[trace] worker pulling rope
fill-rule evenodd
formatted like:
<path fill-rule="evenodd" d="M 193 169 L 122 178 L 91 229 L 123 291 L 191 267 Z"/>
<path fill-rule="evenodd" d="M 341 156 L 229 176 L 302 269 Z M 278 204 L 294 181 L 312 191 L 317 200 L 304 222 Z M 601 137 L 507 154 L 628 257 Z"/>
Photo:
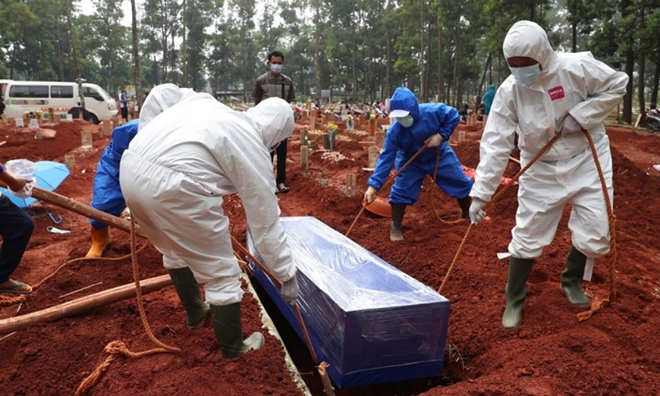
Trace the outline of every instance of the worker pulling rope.
<path fill-rule="evenodd" d="M 234 246 L 244 254 L 248 258 L 265 274 L 269 277 L 269 279 L 279 287 L 283 284 L 258 260 L 252 255 L 232 234 L 231 238 Z M 300 325 L 309 350 L 315 363 L 318 363 L 318 359 L 300 311 L 298 304 L 296 303 L 293 308 Z M 249 266 L 245 268 L 249 270 Z"/>
<path fill-rule="evenodd" d="M 589 318 L 604 305 L 613 302 L 616 297 L 615 288 L 615 278 L 616 244 L 614 223 L 615 219 L 605 181 L 596 151 L 594 143 L 588 131 L 584 130 L 582 132 L 587 138 L 598 172 L 606 202 L 609 221 L 610 245 L 610 250 L 612 254 L 608 269 L 609 281 L 609 295 L 608 299 L 601 301 L 592 303 L 590 311 L 583 312 L 578 315 L 578 320 L 583 321 Z M 469 234 L 472 228 L 472 224 L 470 224 L 467 229 L 462 241 L 448 270 L 438 290 L 441 295 L 453 270 Z M 512 181 L 517 181 L 519 177 L 523 174 L 561 137 L 561 132 L 555 135 L 539 152 L 535 157 L 512 178 Z M 484 210 L 489 207 L 505 193 L 513 183 L 504 186 L 484 207 Z"/>
<path fill-rule="evenodd" d="M 84 379 L 76 391 L 75 395 L 78 396 L 84 394 L 97 384 L 103 374 L 109 367 L 112 362 L 122 355 L 131 358 L 137 358 L 158 353 L 178 353 L 182 351 L 178 348 L 167 345 L 156 339 L 149 325 L 144 308 L 140 283 L 140 278 L 138 268 L 136 242 L 135 221 L 131 216 L 131 227 L 130 240 L 133 274 L 136 287 L 136 297 L 141 320 L 146 333 L 151 341 L 159 347 L 141 352 L 134 352 L 130 351 L 124 342 L 117 340 L 113 341 L 106 345 L 104 351 L 109 354 L 105 361 L 98 366 L 88 377 Z"/>
<path fill-rule="evenodd" d="M 446 220 L 440 217 L 437 213 L 435 206 L 434 200 L 433 187 L 429 191 L 431 204 L 433 213 L 438 220 L 443 224 L 451 225 L 460 223 L 469 219 L 465 218 L 461 218 L 454 220 Z M 433 177 L 431 178 L 434 185 L 437 185 L 436 181 L 440 160 L 440 145 L 437 149 L 436 162 Z"/>
<path fill-rule="evenodd" d="M 423 151 L 423 150 L 427 148 L 427 144 L 424 144 L 405 164 L 391 175 L 389 177 L 386 181 L 381 188 L 381 190 L 386 187 L 394 181 L 399 174 L 419 156 Z M 362 214 L 366 207 L 363 201 L 362 207 L 344 236 L 348 237 L 358 220 Z"/>

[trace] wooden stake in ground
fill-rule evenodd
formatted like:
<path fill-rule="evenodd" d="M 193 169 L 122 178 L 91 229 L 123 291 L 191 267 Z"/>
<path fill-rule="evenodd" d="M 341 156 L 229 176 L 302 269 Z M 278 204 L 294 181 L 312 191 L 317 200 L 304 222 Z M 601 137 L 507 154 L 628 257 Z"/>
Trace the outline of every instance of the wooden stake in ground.
<path fill-rule="evenodd" d="M 81 136 L 82 148 L 84 149 L 88 149 L 93 147 L 92 133 L 90 129 L 85 129 L 81 132 Z"/>
<path fill-rule="evenodd" d="M 347 175 L 346 188 L 345 193 L 347 197 L 354 197 L 356 194 L 356 175 L 353 173 L 348 173 Z"/>
<path fill-rule="evenodd" d="M 92 309 L 123 300 L 135 297 L 136 293 L 135 283 L 132 283 L 117 287 L 87 296 L 36 312 L 6 319 L 0 321 L 0 334 L 5 334 L 24 329 L 40 323 L 52 321 L 86 312 Z M 171 284 L 171 279 L 169 275 L 163 275 L 156 277 L 147 279 L 140 282 L 142 294 L 148 293 L 159 290 Z"/>
<path fill-rule="evenodd" d="M 381 149 L 382 149 L 384 145 L 384 141 L 385 133 L 382 131 L 377 131 L 375 135 L 375 145 Z"/>
<path fill-rule="evenodd" d="M 369 136 L 374 136 L 376 132 L 377 126 L 377 120 L 373 114 L 369 120 L 368 129 Z"/>
<path fill-rule="evenodd" d="M 2 124 L 7 124 L 7 116 L 4 114 L 1 115 Z"/>
<path fill-rule="evenodd" d="M 100 136 L 109 137 L 112 135 L 112 129 L 113 131 L 112 125 L 110 121 L 107 120 L 102 122 L 102 135 Z"/>
<path fill-rule="evenodd" d="M 301 148 L 301 168 L 304 169 L 308 169 L 309 165 L 308 163 L 309 161 L 309 155 L 308 146 L 306 145 L 302 145 Z"/>
<path fill-rule="evenodd" d="M 370 146 L 368 149 L 368 156 L 369 164 L 368 168 L 375 168 L 376 163 L 380 153 L 380 148 L 376 146 Z"/>
<path fill-rule="evenodd" d="M 316 130 L 317 109 L 315 109 L 311 111 L 311 113 L 309 123 L 309 129 L 313 134 Z"/>
<path fill-rule="evenodd" d="M 61 122 L 61 118 L 60 114 L 55 114 L 54 113 L 53 120 L 55 123 L 59 123 Z"/>
<path fill-rule="evenodd" d="M 73 155 L 65 155 L 64 157 L 64 161 L 66 165 L 69 169 L 73 169 L 75 166 L 75 156 Z"/>
<path fill-rule="evenodd" d="M 464 131 L 459 131 L 458 134 L 458 142 L 462 142 L 465 141 L 466 136 L 466 132 Z"/>

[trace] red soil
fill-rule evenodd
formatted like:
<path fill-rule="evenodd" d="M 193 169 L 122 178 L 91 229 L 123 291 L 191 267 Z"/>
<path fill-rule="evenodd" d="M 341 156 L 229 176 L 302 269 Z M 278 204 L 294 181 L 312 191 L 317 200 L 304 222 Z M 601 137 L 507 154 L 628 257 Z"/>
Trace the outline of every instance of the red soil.
<path fill-rule="evenodd" d="M 660 173 L 650 166 L 660 163 L 660 139 L 656 136 L 637 136 L 628 129 L 608 129 L 613 148 L 618 259 L 616 276 L 618 299 L 585 322 L 577 323 L 578 310 L 565 299 L 557 283 L 570 245 L 566 211 L 555 240 L 538 260 L 530 277 L 524 322 L 518 330 L 507 333 L 500 325 L 507 269 L 505 260 L 497 260 L 495 253 L 506 251 L 517 205 L 515 185 L 488 211 L 491 220 L 473 229 L 443 294 L 453 303 L 448 340 L 452 354 L 447 356 L 445 377 L 363 389 L 338 391 L 339 395 L 391 395 L 396 394 L 489 395 L 622 394 L 657 395 L 660 389 L 660 339 L 656 336 L 660 323 L 660 236 L 656 219 L 660 209 Z M 283 353 L 277 341 L 268 334 L 265 348 L 229 362 L 222 360 L 209 323 L 202 329 L 192 332 L 183 325 L 183 311 L 171 286 L 145 297 L 147 315 L 156 336 L 163 342 L 180 347 L 184 353 L 116 360 L 90 395 L 154 394 L 292 395 L 298 393 L 284 368 Z M 123 339 L 131 350 L 140 351 L 153 347 L 142 329 L 134 300 L 126 300 L 73 317 L 26 329 L 0 342 L 3 368 L 0 372 L 3 394 L 72 394 L 82 379 L 106 358 L 102 348 L 111 340 Z M 426 180 L 419 203 L 409 208 L 404 221 L 405 243 L 389 242 L 389 220 L 364 214 L 349 237 L 387 261 L 437 290 L 465 234 L 467 223 L 441 223 L 432 213 L 431 194 L 439 217 L 456 216 L 459 206 Z M 353 141 L 336 140 L 336 149 L 349 159 L 336 162 L 321 159 L 322 153 L 312 152 L 309 170 L 299 169 L 300 144 L 296 131 L 290 140 L 289 193 L 279 196 L 283 216 L 313 215 L 341 232 L 346 232 L 358 211 L 369 174 L 361 169 L 367 165 L 366 137 L 339 131 Z M 130 261 L 97 260 L 72 263 L 31 295 L 20 311 L 21 315 L 131 281 Z M 56 227 L 73 231 L 64 236 L 45 232 L 50 220 L 41 216 L 25 256 L 14 276 L 29 283 L 36 283 L 66 260 L 83 256 L 89 247 L 87 219 L 50 207 L 65 220 Z M 95 138 L 94 149 L 76 154 L 76 166 L 58 192 L 86 203 L 91 199 L 93 172 L 107 138 Z M 62 160 L 64 154 L 79 146 L 79 137 L 67 144 L 60 129 L 55 141 L 25 141 L 23 152 L 14 144 L 0 147 L 0 162 L 16 158 Z M 476 168 L 481 124 L 454 148 L 464 165 Z M 589 295 L 598 300 L 607 297 L 607 258 L 596 261 L 593 283 L 585 283 Z M 234 234 L 244 241 L 246 220 L 238 196 L 226 197 L 225 211 L 232 221 Z M 158 252 L 149 245 L 139 256 L 142 278 L 165 274 Z M 257 303 L 247 294 L 243 306 L 244 334 L 260 329 Z M 114 241 L 106 255 L 115 258 L 129 252 L 127 233 L 113 231 Z M 359 195 L 349 199 L 342 193 L 347 173 L 356 173 Z M 100 281 L 104 284 L 66 298 L 61 295 Z M 15 315 L 16 306 L 1 309 L 0 318 Z M 23 141 L 5 128 L 2 140 Z M 511 177 L 520 168 L 512 161 L 505 175 Z M 322 389 L 313 385 L 312 392 L 320 396 Z"/>

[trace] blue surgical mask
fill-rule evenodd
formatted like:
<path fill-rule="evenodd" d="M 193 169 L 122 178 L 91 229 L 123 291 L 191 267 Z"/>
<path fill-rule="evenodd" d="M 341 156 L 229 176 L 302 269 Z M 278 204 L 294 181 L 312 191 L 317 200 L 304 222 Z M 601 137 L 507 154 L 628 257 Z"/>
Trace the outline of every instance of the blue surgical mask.
<path fill-rule="evenodd" d="M 531 66 L 521 67 L 510 67 L 511 72 L 516 80 L 518 82 L 526 86 L 529 86 L 533 84 L 537 81 L 541 74 L 540 64 L 536 64 Z"/>
<path fill-rule="evenodd" d="M 414 120 L 412 116 L 408 115 L 409 116 L 401 117 L 397 118 L 397 120 L 403 127 L 407 128 L 411 126 L 412 126 Z"/>
<path fill-rule="evenodd" d="M 270 67 L 271 71 L 275 73 L 281 73 L 283 69 L 283 65 L 281 64 L 271 64 Z"/>

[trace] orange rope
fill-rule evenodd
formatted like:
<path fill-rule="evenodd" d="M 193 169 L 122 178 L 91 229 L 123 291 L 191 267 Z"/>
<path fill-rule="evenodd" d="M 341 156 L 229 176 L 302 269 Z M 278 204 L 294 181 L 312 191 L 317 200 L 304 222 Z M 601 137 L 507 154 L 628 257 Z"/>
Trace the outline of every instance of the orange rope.
<path fill-rule="evenodd" d="M 137 261 L 136 240 L 135 223 L 133 217 L 131 217 L 130 238 L 131 253 L 133 272 L 136 288 L 136 297 L 142 323 L 145 330 L 150 340 L 160 347 L 140 352 L 131 352 L 123 341 L 116 340 L 111 342 L 103 349 L 109 355 L 91 374 L 82 381 L 75 393 L 75 396 L 84 394 L 97 384 L 103 374 L 109 367 L 111 363 L 121 355 L 133 358 L 137 358 L 158 353 L 178 353 L 182 351 L 178 348 L 164 344 L 155 337 L 148 322 L 144 308 Z"/>
<path fill-rule="evenodd" d="M 531 159 L 529 163 L 518 172 L 512 179 L 511 183 L 502 187 L 488 203 L 484 206 L 484 210 L 487 208 L 507 191 L 513 183 L 537 161 L 561 136 L 561 133 L 557 133 L 539 152 L 536 156 Z M 466 240 L 472 228 L 471 222 L 467 229 L 462 241 L 448 270 L 437 292 L 441 294 L 457 261 Z"/>
<path fill-rule="evenodd" d="M 608 267 L 608 274 L 609 292 L 607 300 L 595 301 L 591 304 L 590 310 L 578 314 L 578 321 L 581 322 L 588 319 L 602 307 L 616 301 L 615 271 L 617 255 L 615 232 L 615 217 L 613 210 L 606 183 L 597 153 L 592 138 L 588 132 L 584 130 L 582 130 L 589 142 L 592 153 L 604 194 L 608 216 L 610 241 L 610 246 L 611 258 Z"/>
<path fill-rule="evenodd" d="M 389 177 L 386 181 L 381 187 L 381 189 L 387 186 L 396 179 L 396 178 L 415 158 L 421 154 L 423 150 L 427 147 L 426 142 L 402 167 Z M 363 212 L 366 207 L 363 202 L 362 208 L 352 223 L 345 235 L 347 238 L 350 233 L 357 222 L 357 221 Z"/>
<path fill-rule="evenodd" d="M 234 244 L 236 248 L 244 254 L 258 267 L 277 285 L 281 287 L 282 283 L 259 261 L 232 235 L 231 237 Z M 300 311 L 297 303 L 294 307 L 294 311 L 296 315 L 300 325 L 307 344 L 309 350 L 315 363 L 318 363 L 318 358 L 315 351 Z"/>

